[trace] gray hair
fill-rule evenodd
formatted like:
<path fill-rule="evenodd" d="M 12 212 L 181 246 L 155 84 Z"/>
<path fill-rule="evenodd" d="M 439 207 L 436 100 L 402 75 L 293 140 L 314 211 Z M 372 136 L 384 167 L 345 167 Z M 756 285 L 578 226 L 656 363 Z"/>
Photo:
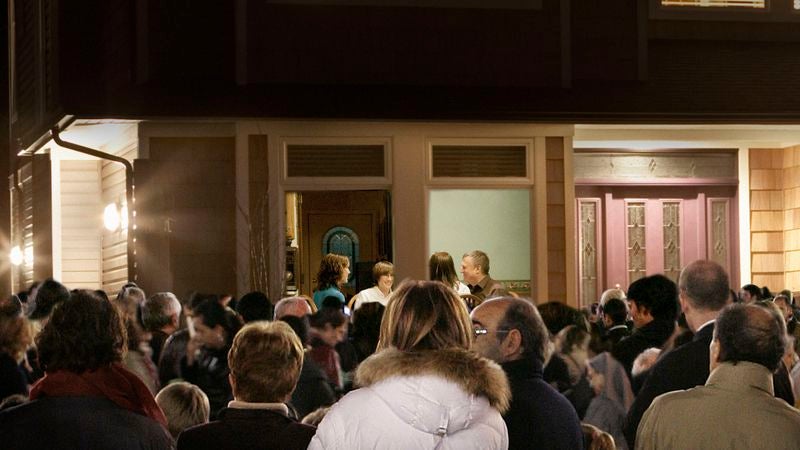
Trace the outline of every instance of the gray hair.
<path fill-rule="evenodd" d="M 473 250 L 463 255 L 463 258 L 469 257 L 472 258 L 474 265 L 480 266 L 483 274 L 489 274 L 490 268 L 490 263 L 488 255 L 484 252 L 480 250 Z"/>
<path fill-rule="evenodd" d="M 160 292 L 153 295 L 143 303 L 141 311 L 143 323 L 146 329 L 153 331 L 158 330 L 165 326 L 170 324 L 174 315 L 179 315 L 182 308 L 180 303 L 176 296 L 170 292 Z"/>
<path fill-rule="evenodd" d="M 303 305 L 307 315 L 312 313 L 311 309 L 306 299 L 300 296 L 282 298 L 275 306 L 274 311 L 274 318 L 279 319 L 289 314 L 290 311 L 298 307 L 298 305 Z"/>

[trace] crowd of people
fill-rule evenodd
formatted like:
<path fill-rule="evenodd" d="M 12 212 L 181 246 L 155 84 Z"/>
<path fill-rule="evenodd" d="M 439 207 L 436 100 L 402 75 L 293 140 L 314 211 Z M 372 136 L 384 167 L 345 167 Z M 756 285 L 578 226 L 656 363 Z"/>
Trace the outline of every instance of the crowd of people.
<path fill-rule="evenodd" d="M 458 273 L 452 256 L 442 251 L 430 255 L 428 280 L 406 280 L 395 287 L 393 264 L 383 260 L 372 267 L 374 285 L 348 298 L 343 288 L 351 273 L 348 257 L 332 254 L 323 256 L 312 295 L 287 297 L 273 303 L 260 291 L 241 296 L 194 293 L 181 300 L 169 291 L 148 295 L 131 282 L 110 298 L 105 292 L 69 288 L 50 278 L 0 303 L 0 447 L 10 449 L 68 448 L 81 449 L 360 449 L 507 449 L 800 449 L 800 373 L 798 313 L 792 292 L 772 293 L 749 283 L 736 293 L 725 270 L 713 261 L 694 261 L 685 267 L 676 283 L 660 273 L 635 280 L 627 289 L 608 289 L 595 303 L 579 310 L 560 302 L 535 303 L 510 291 L 489 276 L 489 256 L 477 249 L 462 256 Z"/>

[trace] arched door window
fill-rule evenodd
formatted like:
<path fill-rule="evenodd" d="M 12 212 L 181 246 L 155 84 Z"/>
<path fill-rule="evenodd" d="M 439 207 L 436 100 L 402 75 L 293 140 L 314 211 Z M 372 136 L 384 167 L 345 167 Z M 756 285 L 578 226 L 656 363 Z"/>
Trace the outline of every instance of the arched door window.
<path fill-rule="evenodd" d="M 338 226 L 330 228 L 324 235 L 322 241 L 322 255 L 333 253 L 348 257 L 351 273 L 345 286 L 353 287 L 355 268 L 355 264 L 359 259 L 359 237 L 353 230 L 347 227 Z"/>

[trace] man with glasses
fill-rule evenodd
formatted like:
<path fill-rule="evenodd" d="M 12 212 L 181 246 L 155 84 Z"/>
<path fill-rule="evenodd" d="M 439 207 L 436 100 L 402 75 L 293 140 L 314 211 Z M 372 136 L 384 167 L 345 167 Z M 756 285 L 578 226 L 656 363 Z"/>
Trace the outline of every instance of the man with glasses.
<path fill-rule="evenodd" d="M 549 337 L 548 332 L 537 310 L 529 300 L 507 297 L 501 297 L 486 301 L 474 309 L 471 314 L 475 336 L 473 350 L 483 356 L 501 364 L 508 377 L 512 392 L 511 406 L 504 417 L 509 432 L 509 449 L 545 448 L 552 449 L 583 449 L 583 440 L 579 418 L 569 401 L 542 379 L 545 356 L 549 353 Z"/>

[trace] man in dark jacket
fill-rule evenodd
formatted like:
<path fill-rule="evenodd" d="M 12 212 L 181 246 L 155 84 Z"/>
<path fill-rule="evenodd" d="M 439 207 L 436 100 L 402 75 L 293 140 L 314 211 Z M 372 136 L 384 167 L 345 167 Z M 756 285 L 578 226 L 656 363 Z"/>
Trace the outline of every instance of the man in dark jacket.
<path fill-rule="evenodd" d="M 652 347 L 660 348 L 672 334 L 678 312 L 677 288 L 674 282 L 662 275 L 653 275 L 634 281 L 628 289 L 628 298 L 631 316 L 633 320 L 635 328 L 630 336 L 619 341 L 610 352 L 623 366 L 630 377 L 634 359 L 645 350 Z"/>
<path fill-rule="evenodd" d="M 715 320 L 730 300 L 728 275 L 720 265 L 711 261 L 699 260 L 690 264 L 682 271 L 679 282 L 680 304 L 689 327 L 695 334 L 692 341 L 674 349 L 661 357 L 653 367 L 629 411 L 625 431 L 626 439 L 633 448 L 637 429 L 642 416 L 657 396 L 669 392 L 688 389 L 705 384 L 709 376 L 710 344 L 712 340 Z M 775 396 L 785 396 L 786 389 L 778 390 L 782 378 L 776 378 Z"/>
<path fill-rule="evenodd" d="M 285 449 L 306 449 L 316 430 L 314 427 L 301 424 L 289 417 L 286 404 L 297 383 L 303 361 L 304 350 L 299 338 L 285 322 L 254 322 L 247 325 L 236 335 L 228 356 L 234 400 L 221 412 L 219 420 L 185 430 L 179 437 L 177 445 L 178 450 L 215 450 L 232 448 Z"/>
<path fill-rule="evenodd" d="M 548 349 L 548 332 L 537 310 L 530 301 L 511 297 L 502 297 L 484 302 L 473 310 L 471 315 L 475 334 L 473 349 L 480 354 L 501 364 L 508 377 L 512 392 L 512 398 L 509 410 L 504 416 L 509 435 L 509 449 L 583 449 L 583 440 L 580 422 L 575 410 L 568 400 L 542 379 L 543 362 Z"/>

